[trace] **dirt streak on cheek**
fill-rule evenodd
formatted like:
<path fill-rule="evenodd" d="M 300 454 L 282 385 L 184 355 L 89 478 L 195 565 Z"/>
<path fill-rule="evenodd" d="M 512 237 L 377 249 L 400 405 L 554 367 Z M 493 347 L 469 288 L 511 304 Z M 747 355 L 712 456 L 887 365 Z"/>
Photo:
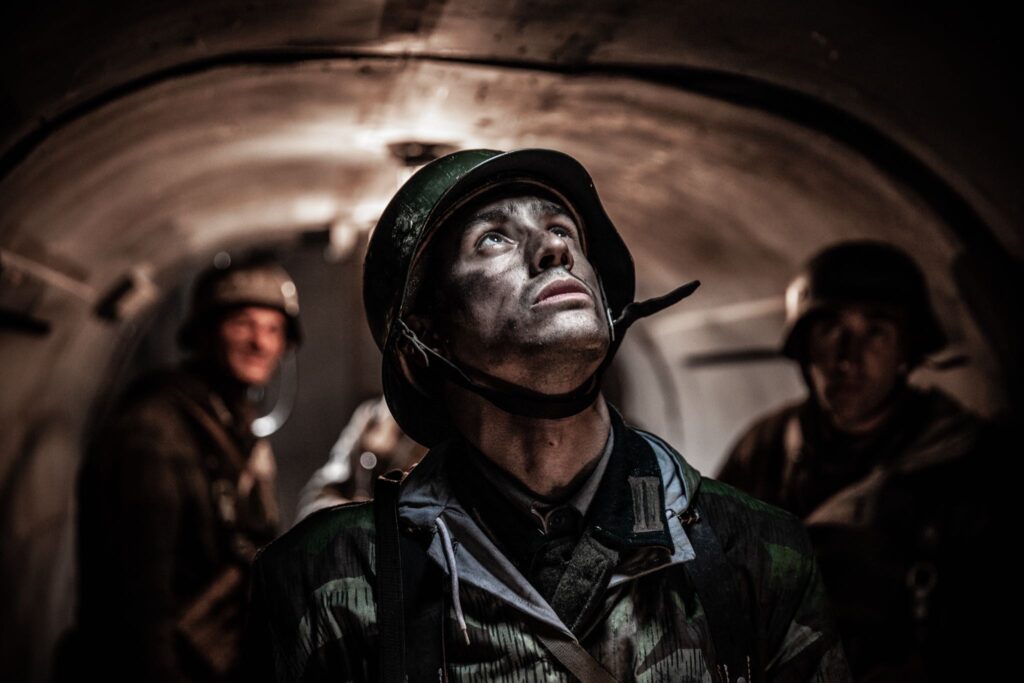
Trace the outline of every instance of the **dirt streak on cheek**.
<path fill-rule="evenodd" d="M 480 272 L 471 270 L 455 274 L 446 293 L 450 302 L 453 311 L 464 313 L 471 310 L 474 302 L 487 294 L 486 277 Z"/>
<path fill-rule="evenodd" d="M 451 315 L 453 320 L 461 322 L 465 326 L 489 325 L 491 329 L 481 329 L 475 330 L 481 338 L 487 338 L 491 341 L 487 346 L 499 345 L 520 327 L 520 322 L 516 315 L 502 315 L 502 311 L 508 312 L 514 311 L 517 304 L 515 298 L 516 294 L 509 283 L 511 277 L 507 270 L 495 273 L 480 269 L 469 269 L 455 274 L 451 281 Z"/>

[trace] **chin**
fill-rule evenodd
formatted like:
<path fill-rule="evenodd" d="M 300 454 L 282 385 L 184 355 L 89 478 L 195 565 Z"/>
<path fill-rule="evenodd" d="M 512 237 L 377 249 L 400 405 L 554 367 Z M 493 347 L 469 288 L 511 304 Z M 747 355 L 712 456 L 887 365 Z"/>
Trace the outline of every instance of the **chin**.
<path fill-rule="evenodd" d="M 533 365 L 538 365 L 541 370 L 548 366 L 583 365 L 593 364 L 595 368 L 606 356 L 609 346 L 609 338 L 590 335 L 553 335 L 537 343 L 525 345 L 523 356 L 534 360 Z"/>
<path fill-rule="evenodd" d="M 854 404 L 850 403 L 840 403 L 832 408 L 833 422 L 837 425 L 841 425 L 849 427 L 856 427 L 863 424 L 872 418 L 874 412 L 871 406 L 866 406 L 859 403 Z"/>
<path fill-rule="evenodd" d="M 609 346 L 607 337 L 589 336 L 587 337 L 562 338 L 554 342 L 542 344 L 523 355 L 525 364 L 530 367 L 529 377 L 547 377 L 553 386 L 538 388 L 542 393 L 563 393 L 574 389 L 584 383 L 600 366 L 607 354 Z"/>
<path fill-rule="evenodd" d="M 539 345 L 549 345 L 561 348 L 576 348 L 582 350 L 602 349 L 606 350 L 610 343 L 610 337 L 606 322 L 602 319 L 597 318 L 593 311 L 577 311 L 575 315 L 564 315 L 559 319 L 542 326 L 539 337 Z"/>
<path fill-rule="evenodd" d="M 269 382 L 272 372 L 261 369 L 254 369 L 234 368 L 232 374 L 240 383 L 252 386 L 262 386 Z"/>

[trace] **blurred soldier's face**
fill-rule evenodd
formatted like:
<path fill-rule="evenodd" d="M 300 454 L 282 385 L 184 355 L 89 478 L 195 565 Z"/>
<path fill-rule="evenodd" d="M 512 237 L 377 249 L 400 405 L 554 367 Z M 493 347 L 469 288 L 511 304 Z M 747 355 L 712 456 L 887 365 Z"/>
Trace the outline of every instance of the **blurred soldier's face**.
<path fill-rule="evenodd" d="M 884 418 L 894 389 L 904 381 L 907 370 L 903 325 L 895 312 L 869 306 L 851 305 L 814 319 L 809 330 L 809 376 L 818 402 L 836 427 L 847 432 L 866 432 L 878 426 Z"/>
<path fill-rule="evenodd" d="M 234 378 L 246 385 L 264 385 L 270 380 L 286 348 L 286 320 L 284 314 L 275 309 L 260 307 L 244 307 L 230 311 L 221 321 L 217 329 L 218 353 L 219 360 Z"/>
<path fill-rule="evenodd" d="M 436 331 L 448 356 L 488 374 L 545 393 L 564 393 L 577 387 L 594 372 L 605 356 L 611 338 L 602 306 L 597 277 L 584 252 L 581 231 L 565 207 L 538 197 L 518 196 L 470 207 L 463 219 L 446 228 L 440 244 L 443 311 Z"/>

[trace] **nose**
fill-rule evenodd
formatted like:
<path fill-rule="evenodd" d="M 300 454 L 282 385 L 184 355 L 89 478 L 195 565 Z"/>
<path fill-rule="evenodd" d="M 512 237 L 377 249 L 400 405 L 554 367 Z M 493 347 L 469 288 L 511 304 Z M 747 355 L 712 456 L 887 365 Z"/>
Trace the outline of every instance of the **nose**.
<path fill-rule="evenodd" d="M 860 362 L 865 340 L 862 336 L 854 331 L 843 328 L 837 341 L 836 354 L 837 362 L 840 368 L 845 369 L 849 369 Z"/>
<path fill-rule="evenodd" d="M 566 239 L 546 228 L 537 230 L 532 250 L 531 265 L 531 275 L 536 275 L 551 268 L 562 267 L 568 270 L 572 270 L 574 262 L 570 247 Z"/>
<path fill-rule="evenodd" d="M 275 341 L 276 330 L 260 326 L 255 326 L 251 331 L 249 339 L 250 348 L 255 351 L 264 352 L 272 349 L 275 345 Z"/>
<path fill-rule="evenodd" d="M 248 348 L 253 351 L 261 351 L 264 346 L 264 335 L 257 329 L 252 329 L 247 336 L 246 340 Z"/>

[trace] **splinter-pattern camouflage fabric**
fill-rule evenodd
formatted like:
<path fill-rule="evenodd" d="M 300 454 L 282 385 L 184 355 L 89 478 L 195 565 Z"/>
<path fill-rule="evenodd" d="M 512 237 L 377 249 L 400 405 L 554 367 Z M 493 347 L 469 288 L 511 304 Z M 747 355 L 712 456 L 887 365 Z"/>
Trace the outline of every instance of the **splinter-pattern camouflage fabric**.
<path fill-rule="evenodd" d="M 450 595 L 445 598 L 444 673 L 451 681 L 574 681 L 534 634 L 544 631 L 575 637 L 618 681 L 670 681 L 717 682 L 713 644 L 704 610 L 684 567 L 695 556 L 678 515 L 693 503 L 717 534 L 726 555 L 752 591 L 754 642 L 762 654 L 765 672 L 739 672 L 748 681 L 849 681 L 849 671 L 832 624 L 818 571 L 803 528 L 795 517 L 717 482 L 704 478 L 658 438 L 622 426 L 651 449 L 663 479 L 658 503 L 667 511 L 672 553 L 650 554 L 658 560 L 645 562 L 625 557 L 605 592 L 603 609 L 584 633 L 573 634 L 494 546 L 452 495 L 446 472 L 458 462 L 444 445 L 434 448 L 404 483 L 399 510 L 404 523 L 430 528 L 439 516 L 453 532 L 461 601 L 470 639 L 468 646 L 458 632 Z M 256 562 L 253 587 L 253 673 L 269 681 L 377 681 L 377 618 L 374 594 L 374 528 L 372 502 L 320 510 L 267 548 Z M 436 533 L 427 556 L 448 572 Z M 628 439 L 616 438 L 616 450 Z"/>

